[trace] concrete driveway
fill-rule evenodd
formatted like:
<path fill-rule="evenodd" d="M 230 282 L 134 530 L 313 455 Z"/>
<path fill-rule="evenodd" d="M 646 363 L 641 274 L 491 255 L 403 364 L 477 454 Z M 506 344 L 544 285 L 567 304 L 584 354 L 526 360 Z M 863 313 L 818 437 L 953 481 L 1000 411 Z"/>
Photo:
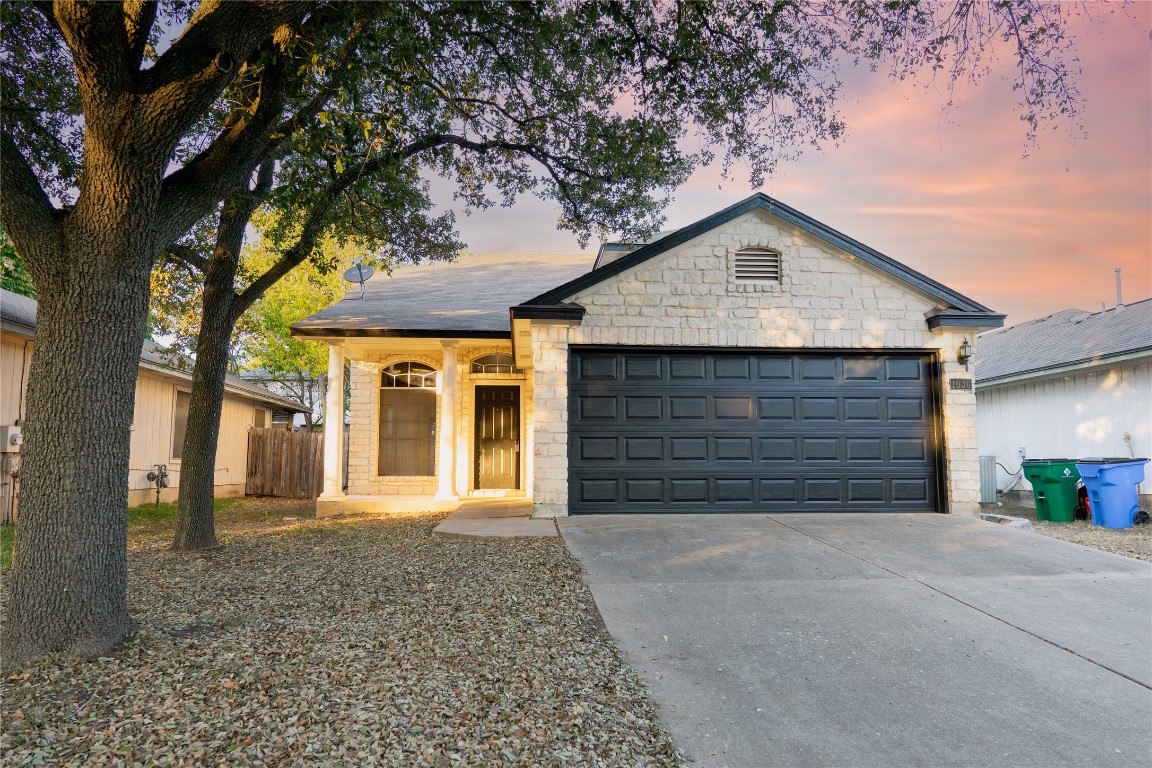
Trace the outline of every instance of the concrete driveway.
<path fill-rule="evenodd" d="M 663 720 L 692 766 L 1152 766 L 1152 564 L 985 522 L 942 515 L 833 515 L 587 516 L 560 520 L 561 535 L 586 568 L 586 578 L 610 632 L 652 692 Z"/>

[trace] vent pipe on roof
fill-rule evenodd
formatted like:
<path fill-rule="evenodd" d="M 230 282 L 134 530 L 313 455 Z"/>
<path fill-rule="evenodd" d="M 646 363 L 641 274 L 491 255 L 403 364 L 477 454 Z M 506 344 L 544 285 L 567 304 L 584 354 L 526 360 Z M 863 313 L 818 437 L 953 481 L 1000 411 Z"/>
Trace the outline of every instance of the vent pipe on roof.
<path fill-rule="evenodd" d="M 1116 306 L 1118 310 L 1123 307 L 1121 284 L 1121 268 L 1115 268 L 1116 290 Z"/>

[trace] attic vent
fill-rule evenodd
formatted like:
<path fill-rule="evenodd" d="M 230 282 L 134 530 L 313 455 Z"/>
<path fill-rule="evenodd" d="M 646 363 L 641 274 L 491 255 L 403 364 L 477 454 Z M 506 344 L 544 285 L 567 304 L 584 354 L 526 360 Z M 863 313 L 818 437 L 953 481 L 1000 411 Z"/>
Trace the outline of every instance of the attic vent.
<path fill-rule="evenodd" d="M 736 283 L 776 283 L 780 282 L 781 260 L 780 254 L 773 250 L 762 248 L 746 248 L 735 252 L 734 257 L 734 275 Z"/>

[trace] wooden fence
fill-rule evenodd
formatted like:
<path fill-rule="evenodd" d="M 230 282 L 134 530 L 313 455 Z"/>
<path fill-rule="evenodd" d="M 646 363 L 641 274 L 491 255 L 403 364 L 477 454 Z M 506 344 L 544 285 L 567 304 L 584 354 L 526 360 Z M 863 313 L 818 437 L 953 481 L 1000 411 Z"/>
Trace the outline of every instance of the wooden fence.
<path fill-rule="evenodd" d="M 249 429 L 245 494 L 252 495 L 316 499 L 323 489 L 323 434 L 253 427 Z"/>

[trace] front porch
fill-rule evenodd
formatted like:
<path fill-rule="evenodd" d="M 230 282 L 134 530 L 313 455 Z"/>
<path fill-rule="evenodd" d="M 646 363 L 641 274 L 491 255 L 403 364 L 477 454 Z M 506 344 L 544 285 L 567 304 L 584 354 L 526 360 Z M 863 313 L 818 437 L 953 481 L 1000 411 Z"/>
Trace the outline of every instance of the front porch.
<path fill-rule="evenodd" d="M 322 496 L 317 499 L 317 517 L 329 517 L 356 514 L 392 514 L 512 509 L 518 514 L 526 510 L 525 514 L 530 516 L 532 511 L 532 501 L 522 494 L 515 496 L 478 496 L 445 500 L 437 499 L 435 495 L 419 494 L 386 494 L 366 495 L 344 494 L 340 497 L 328 498 Z"/>
<path fill-rule="evenodd" d="M 330 339 L 328 413 L 343 411 L 344 374 L 349 375 L 350 419 L 346 427 L 335 420 L 325 434 L 325 487 L 317 503 L 318 517 L 362 513 L 454 512 L 467 504 L 515 500 L 531 513 L 532 485 L 532 374 L 515 366 L 509 340 L 485 338 L 384 338 Z M 341 488 L 334 478 L 346 477 L 346 487 Z M 346 453 L 336 447 L 347 444 Z"/>

